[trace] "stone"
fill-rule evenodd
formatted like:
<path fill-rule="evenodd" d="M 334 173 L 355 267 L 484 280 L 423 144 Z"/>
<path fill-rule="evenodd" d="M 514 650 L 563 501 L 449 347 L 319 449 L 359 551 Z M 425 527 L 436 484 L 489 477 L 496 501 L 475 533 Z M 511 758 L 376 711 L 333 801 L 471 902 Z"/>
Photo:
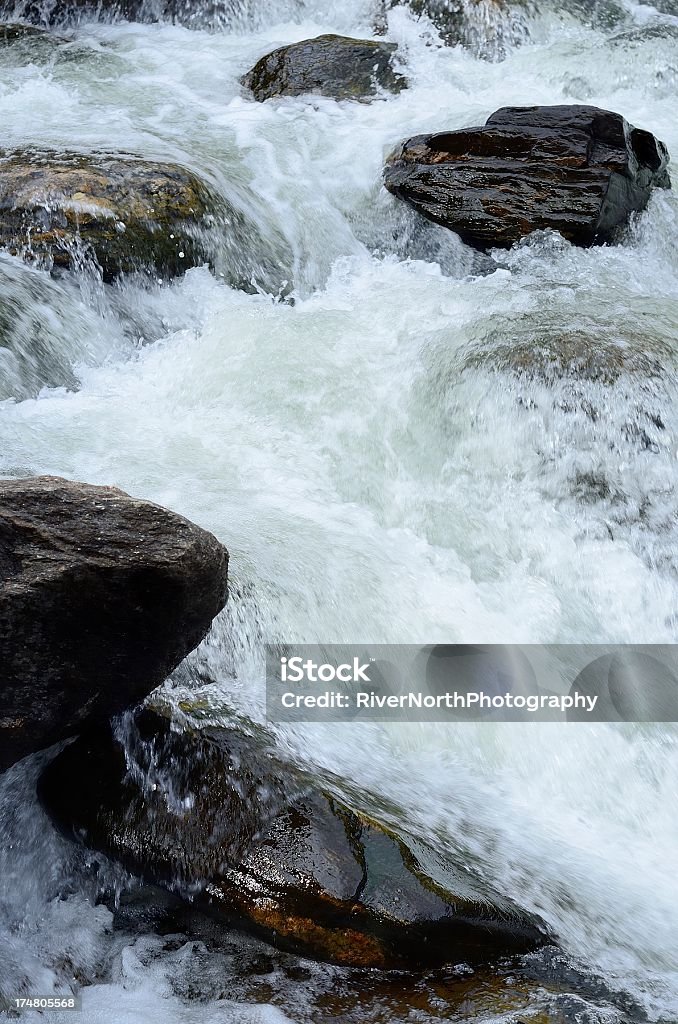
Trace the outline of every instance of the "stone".
<path fill-rule="evenodd" d="M 210 533 L 158 505 L 130 497 L 118 489 L 71 482 L 53 476 L 0 481 L 0 772 L 27 755 L 78 733 L 87 724 L 105 722 L 110 716 L 142 701 L 202 640 L 227 598 L 228 552 Z"/>
<path fill-rule="evenodd" d="M 203 181 L 183 167 L 122 156 L 57 154 L 29 150 L 0 157 L 0 244 L 12 253 L 51 267 L 73 269 L 92 257 L 108 282 L 123 273 L 146 270 L 167 278 L 175 277 L 191 267 L 210 261 L 212 248 L 209 236 L 216 201 Z"/>
<path fill-rule="evenodd" d="M 360 40 L 331 34 L 327 34 L 279 48 L 261 58 L 242 79 L 242 84 L 261 102 L 277 96 L 297 96 L 310 93 L 338 99 L 367 100 L 377 95 L 380 89 L 397 92 L 406 86 L 406 79 L 394 69 L 392 60 L 397 48 L 396 44 L 382 41 Z"/>
<path fill-rule="evenodd" d="M 324 961 L 360 968 L 413 968 L 444 963 L 483 963 L 504 955 L 524 952 L 548 942 L 546 930 L 532 917 L 483 886 L 474 887 L 468 872 L 456 872 L 458 891 L 452 892 L 430 875 L 421 854 L 376 820 L 358 813 L 319 788 L 309 777 L 282 763 L 257 738 L 219 729 L 177 732 L 162 717 L 145 708 L 133 727 L 81 736 L 44 769 L 38 789 L 43 804 L 62 831 L 115 858 L 150 883 L 167 885 L 189 893 L 192 906 L 250 931 L 284 949 Z"/>
<path fill-rule="evenodd" d="M 615 241 L 633 212 L 644 209 L 654 188 L 670 188 L 667 148 L 650 133 L 629 125 L 620 115 L 591 106 L 567 105 L 560 106 L 503 108 L 490 116 L 484 126 L 413 137 L 402 144 L 387 162 L 384 178 L 386 188 L 426 217 L 455 231 L 466 243 L 478 249 L 507 248 L 536 230 L 555 230 L 572 243 L 585 246 Z"/>

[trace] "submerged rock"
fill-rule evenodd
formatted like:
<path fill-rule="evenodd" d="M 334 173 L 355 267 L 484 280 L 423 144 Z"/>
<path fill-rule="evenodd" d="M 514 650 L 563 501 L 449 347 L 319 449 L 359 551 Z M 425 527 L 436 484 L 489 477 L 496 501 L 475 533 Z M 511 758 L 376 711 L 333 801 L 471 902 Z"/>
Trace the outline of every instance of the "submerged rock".
<path fill-rule="evenodd" d="M 0 24 L 0 47 L 19 41 L 52 38 L 51 34 L 46 29 L 36 26 L 17 22 L 15 23 L 6 23 Z"/>
<path fill-rule="evenodd" d="M 403 2 L 418 16 L 426 15 L 438 31 L 442 40 L 449 46 L 461 45 L 471 50 L 480 58 L 497 59 L 503 57 L 507 45 L 514 45 L 525 41 L 529 36 L 526 14 L 535 6 L 530 0 L 392 0 L 386 0 L 388 7 Z"/>
<path fill-rule="evenodd" d="M 115 857 L 149 881 L 189 886 L 192 903 L 229 922 L 236 922 L 285 949 L 327 961 L 357 967 L 413 967 L 446 962 L 483 962 L 498 956 L 528 950 L 548 940 L 538 924 L 508 902 L 472 886 L 470 874 L 460 874 L 458 892 L 448 891 L 426 873 L 413 849 L 376 822 L 362 817 L 323 793 L 308 778 L 279 763 L 249 737 L 213 730 L 199 735 L 173 732 L 168 722 L 147 710 L 138 718 L 138 733 L 126 736 L 127 754 L 108 732 L 83 736 L 61 753 L 44 771 L 39 788 L 43 803 L 62 830 Z"/>
<path fill-rule="evenodd" d="M 0 772 L 26 755 L 79 732 L 84 725 L 104 720 L 146 697 L 202 639 L 227 599 L 227 551 L 211 534 L 164 508 L 133 498 L 116 489 L 71 482 L 53 477 L 0 481 Z"/>
<path fill-rule="evenodd" d="M 392 60 L 397 48 L 397 44 L 381 41 L 359 40 L 332 34 L 327 34 L 279 48 L 261 58 L 242 79 L 242 84 L 252 92 L 256 100 L 263 101 L 276 96 L 296 96 L 308 93 L 314 93 L 334 98 L 363 100 L 373 97 L 382 88 L 396 93 L 406 86 L 406 79 L 394 69 Z"/>
<path fill-rule="evenodd" d="M 649 132 L 632 127 L 618 114 L 589 106 L 565 105 L 561 106 L 503 108 L 491 115 L 483 127 L 413 137 L 405 142 L 387 162 L 384 181 L 387 189 L 430 219 L 457 232 L 464 241 L 478 249 L 509 246 L 534 231 L 548 229 L 560 232 L 568 240 L 581 246 L 613 241 L 632 213 L 645 208 L 654 187 L 670 188 L 667 148 Z"/>
<path fill-rule="evenodd" d="M 84 306 L 78 289 L 63 281 L 58 281 L 6 253 L 0 253 L 0 401 L 10 398 L 21 400 L 37 396 L 43 387 L 77 388 L 79 381 L 75 367 L 98 361 L 110 353 L 111 337 L 103 334 L 101 320 L 94 311 Z"/>
<path fill-rule="evenodd" d="M 72 268 L 93 257 L 107 281 L 122 273 L 145 269 L 166 277 L 177 276 L 190 267 L 209 261 L 211 249 L 208 237 L 215 202 L 206 185 L 191 172 L 177 165 L 156 163 L 131 157 L 69 155 L 29 151 L 0 157 L 0 245 L 12 253 L 56 267 Z"/>
<path fill-rule="evenodd" d="M 613 335 L 607 337 L 603 327 L 596 334 L 575 330 L 544 330 L 538 335 L 511 325 L 510 340 L 503 341 L 491 332 L 483 344 L 472 347 L 467 354 L 462 365 L 463 369 L 483 368 L 492 372 L 506 372 L 525 380 L 532 380 L 550 387 L 562 381 L 588 382 L 610 386 L 624 376 L 636 377 L 644 381 L 661 380 L 673 372 L 670 368 L 672 361 L 669 346 L 642 347 L 629 344 L 628 339 Z"/>

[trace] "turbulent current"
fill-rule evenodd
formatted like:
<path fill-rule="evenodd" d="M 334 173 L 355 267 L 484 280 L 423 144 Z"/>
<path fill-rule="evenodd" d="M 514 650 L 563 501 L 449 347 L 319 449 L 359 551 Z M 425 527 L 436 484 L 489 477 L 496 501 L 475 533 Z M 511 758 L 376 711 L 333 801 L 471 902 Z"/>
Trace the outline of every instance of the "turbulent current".
<path fill-rule="evenodd" d="M 324 31 L 372 36 L 374 11 L 363 0 L 263 3 L 210 30 L 176 25 L 85 22 L 66 32 L 67 44 L 23 43 L 0 51 L 1 147 L 121 152 L 174 161 L 196 171 L 256 226 L 263 273 L 247 291 L 230 287 L 233 251 L 223 252 L 220 271 L 197 267 L 170 285 L 139 278 L 104 286 L 90 270 L 56 279 L 0 252 L 0 359 L 0 475 L 52 474 L 120 487 L 184 514 L 215 533 L 231 552 L 231 601 L 207 640 L 161 694 L 211 719 L 270 731 L 280 752 L 361 806 L 380 807 L 395 829 L 420 838 L 548 922 L 562 949 L 525 965 L 530 1007 L 553 1007 L 549 1022 L 678 1021 L 678 734 L 672 726 L 522 724 L 270 726 L 265 722 L 260 646 L 266 640 L 330 642 L 672 643 L 678 638 L 678 552 L 675 546 L 678 406 L 678 200 L 659 190 L 619 245 L 581 250 L 554 236 L 533 237 L 509 252 L 476 255 L 444 229 L 421 222 L 380 185 L 384 158 L 400 140 L 417 133 L 482 123 L 500 105 L 581 102 L 616 110 L 678 151 L 678 17 L 629 3 L 610 18 L 587 19 L 583 4 L 530 15 L 529 36 L 494 62 L 441 44 L 431 23 L 400 6 L 388 15 L 388 37 L 400 44 L 410 88 L 365 104 L 310 97 L 256 103 L 244 95 L 238 79 L 265 51 Z M 521 1016 L 471 995 L 453 1001 L 433 979 L 396 990 L 379 979 L 352 984 L 350 972 L 289 958 L 232 931 L 213 944 L 187 934 L 169 937 L 131 917 L 113 927 L 113 905 L 96 902 L 104 887 L 125 888 L 123 873 L 60 839 L 34 801 L 34 758 L 0 778 L 0 989 L 47 994 L 81 984 L 86 1024 L 467 1020 L 516 1022 Z M 596 369 L 567 370 L 593 338 L 600 354 Z M 564 366 L 530 352 L 565 351 Z"/>

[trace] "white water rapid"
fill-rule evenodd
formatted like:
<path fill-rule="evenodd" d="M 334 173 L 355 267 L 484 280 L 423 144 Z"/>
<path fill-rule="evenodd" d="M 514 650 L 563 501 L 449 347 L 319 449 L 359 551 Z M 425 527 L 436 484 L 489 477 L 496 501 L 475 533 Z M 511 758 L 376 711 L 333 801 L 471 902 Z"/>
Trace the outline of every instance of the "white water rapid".
<path fill-rule="evenodd" d="M 131 153 L 176 161 L 198 172 L 255 221 L 287 299 L 237 290 L 204 267 L 167 286 L 140 280 L 105 287 L 89 274 L 53 279 L 0 253 L 0 301 L 13 315 L 15 350 L 0 354 L 0 476 L 48 473 L 117 487 L 168 506 L 214 532 L 231 552 L 232 600 L 185 676 L 166 685 L 167 698 L 201 700 L 211 717 L 265 725 L 259 649 L 264 639 L 316 642 L 675 642 L 678 637 L 678 553 L 675 545 L 678 425 L 678 203 L 674 193 L 657 192 L 621 245 L 581 250 L 555 238 L 537 238 L 493 260 L 472 253 L 443 229 L 421 224 L 380 186 L 384 155 L 409 134 L 479 124 L 500 105 L 583 102 L 614 110 L 659 136 L 678 157 L 678 17 L 628 3 L 622 22 L 593 25 L 548 7 L 530 19 L 530 38 L 494 63 L 437 43 L 432 25 L 400 6 L 389 13 L 388 36 L 400 45 L 411 87 L 368 104 L 305 97 L 257 103 L 244 96 L 238 79 L 259 56 L 278 45 L 328 31 L 371 36 L 373 13 L 367 0 L 262 3 L 235 22 L 215 32 L 169 24 L 81 23 L 66 47 L 0 51 L 1 146 Z M 486 724 L 458 725 L 278 726 L 278 749 L 367 806 L 382 806 L 396 827 L 424 839 L 548 922 L 563 949 L 553 1022 L 678 1022 L 678 733 L 673 726 Z M 328 994 L 348 983 L 338 969 L 309 964 L 293 969 L 261 944 L 232 932 L 218 947 L 113 925 L 112 911 L 95 902 L 106 872 L 56 834 L 32 796 L 33 760 L 0 778 L 0 988 L 61 991 L 66 977 L 83 986 L 83 1024 L 202 1024 L 467 1020 L 513 1023 L 530 1016 L 458 1007 L 366 989 L 333 1010 Z M 526 380 L 505 366 L 508 346 L 567 336 L 623 347 L 629 358 L 611 380 Z M 36 386 L 36 362 L 49 368 L 49 387 Z M 23 1017 L 71 1024 L 74 1014 Z"/>

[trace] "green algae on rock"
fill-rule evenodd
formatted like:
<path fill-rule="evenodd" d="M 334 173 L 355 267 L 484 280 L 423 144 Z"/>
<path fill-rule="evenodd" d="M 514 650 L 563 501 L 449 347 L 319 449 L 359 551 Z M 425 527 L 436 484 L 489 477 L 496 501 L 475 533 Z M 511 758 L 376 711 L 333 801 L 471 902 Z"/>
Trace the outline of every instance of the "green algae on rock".
<path fill-rule="evenodd" d="M 210 261 L 209 229 L 212 224 L 214 200 L 206 184 L 188 170 L 176 164 L 165 164 L 126 156 L 61 154 L 29 150 L 0 157 L 0 243 L 11 253 L 47 266 L 70 269 L 93 259 L 106 281 L 125 273 L 144 269 L 166 278 L 176 277 L 190 267 Z"/>

